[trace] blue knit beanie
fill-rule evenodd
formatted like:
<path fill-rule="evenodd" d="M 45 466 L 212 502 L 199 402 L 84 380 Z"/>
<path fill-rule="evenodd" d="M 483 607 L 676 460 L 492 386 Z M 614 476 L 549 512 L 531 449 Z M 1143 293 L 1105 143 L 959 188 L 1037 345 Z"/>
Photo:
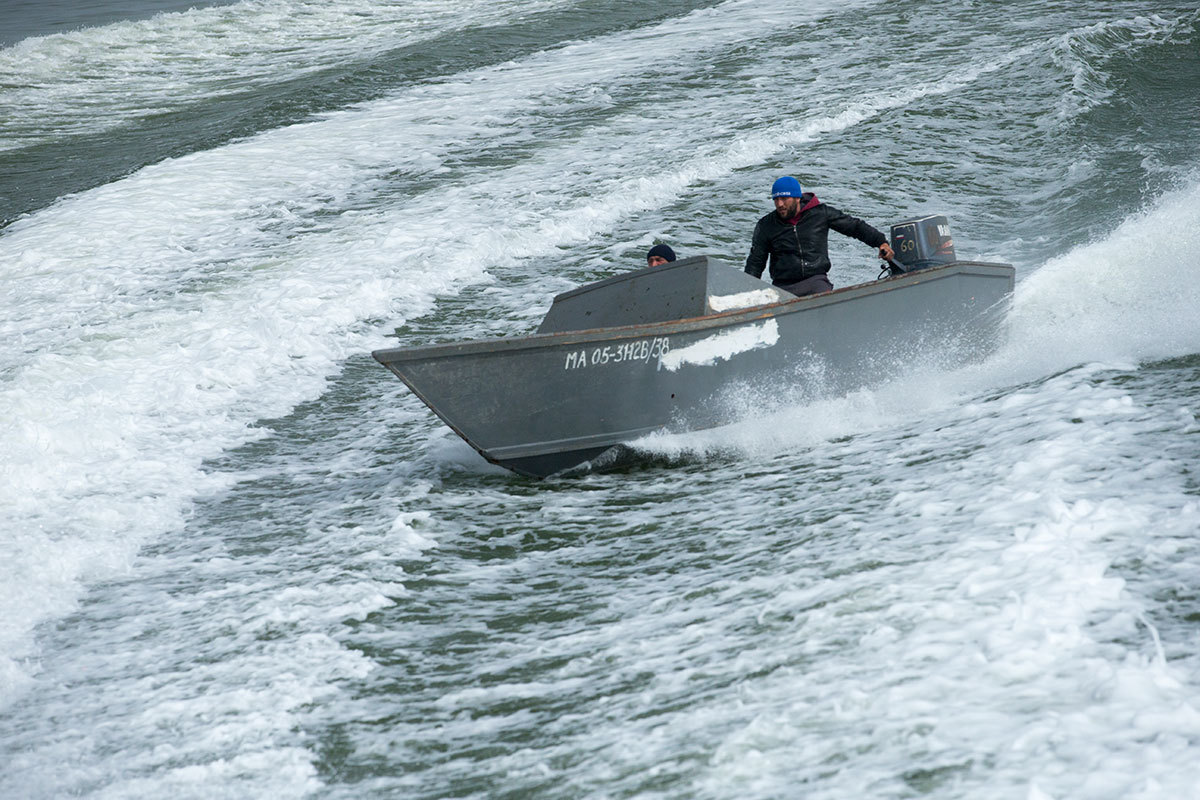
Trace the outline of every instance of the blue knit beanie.
<path fill-rule="evenodd" d="M 655 256 L 665 258 L 667 262 L 672 262 L 676 260 L 676 254 L 667 244 L 657 244 L 650 249 L 645 256 L 647 260 Z"/>
<path fill-rule="evenodd" d="M 773 184 L 771 198 L 786 197 L 792 197 L 799 198 L 802 194 L 802 189 L 800 183 L 796 178 L 789 176 L 785 176 L 777 179 Z"/>

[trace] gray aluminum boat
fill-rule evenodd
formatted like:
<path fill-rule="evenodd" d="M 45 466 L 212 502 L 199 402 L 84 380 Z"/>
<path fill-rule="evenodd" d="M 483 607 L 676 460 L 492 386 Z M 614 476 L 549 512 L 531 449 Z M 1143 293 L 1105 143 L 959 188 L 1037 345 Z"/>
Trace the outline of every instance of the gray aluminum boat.
<path fill-rule="evenodd" d="M 919 356 L 938 353 L 944 366 L 979 357 L 996 347 L 1014 287 L 1014 270 L 1010 265 L 955 261 L 801 299 L 708 257 L 699 256 L 602 280 L 557 296 L 535 335 L 376 351 L 373 356 L 403 380 L 443 421 L 489 461 L 538 479 L 582 464 L 617 446 L 656 431 L 689 431 L 729 424 L 756 410 L 753 400 L 791 392 L 831 396 L 893 376 Z"/>

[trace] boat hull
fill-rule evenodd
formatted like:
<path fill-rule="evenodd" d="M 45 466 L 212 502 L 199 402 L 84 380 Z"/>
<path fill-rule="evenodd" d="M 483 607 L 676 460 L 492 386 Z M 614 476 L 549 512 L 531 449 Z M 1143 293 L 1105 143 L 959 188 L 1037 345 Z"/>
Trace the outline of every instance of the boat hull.
<path fill-rule="evenodd" d="M 697 430 L 735 422 L 782 392 L 830 396 L 896 375 L 916 358 L 936 351 L 949 364 L 980 357 L 995 346 L 1013 289 L 1013 269 L 1006 265 L 961 262 L 815 296 L 681 320 L 424 347 L 381 350 L 372 354 L 411 388 L 441 419 L 489 461 L 532 477 L 544 477 L 589 461 L 614 446 L 660 430 Z"/>

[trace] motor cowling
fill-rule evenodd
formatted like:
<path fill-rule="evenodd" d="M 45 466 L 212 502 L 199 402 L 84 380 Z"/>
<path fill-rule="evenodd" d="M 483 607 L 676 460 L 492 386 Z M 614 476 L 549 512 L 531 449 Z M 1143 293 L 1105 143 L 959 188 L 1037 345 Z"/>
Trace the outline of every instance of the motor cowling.
<path fill-rule="evenodd" d="M 895 253 L 895 260 L 908 272 L 957 261 L 948 220 L 944 215 L 932 215 L 896 223 L 891 228 L 891 246 Z"/>

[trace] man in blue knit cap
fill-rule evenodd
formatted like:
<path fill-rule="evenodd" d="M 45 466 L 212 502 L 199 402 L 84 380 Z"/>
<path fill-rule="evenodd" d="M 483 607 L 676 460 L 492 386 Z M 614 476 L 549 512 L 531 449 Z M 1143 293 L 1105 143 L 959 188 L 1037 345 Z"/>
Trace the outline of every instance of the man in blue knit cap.
<path fill-rule="evenodd" d="M 665 244 L 655 244 L 647 253 L 647 267 L 660 266 L 672 262 L 676 260 L 676 255 L 671 247 Z"/>
<path fill-rule="evenodd" d="M 803 192 L 798 180 L 790 175 L 775 180 L 771 194 L 776 210 L 759 219 L 754 230 L 750 252 L 746 260 L 745 272 L 760 279 L 769 260 L 770 275 L 773 285 L 800 296 L 830 291 L 834 288 L 829 280 L 828 231 L 832 229 L 878 249 L 880 258 L 889 260 L 895 257 L 885 235 L 865 222 L 819 201 L 812 192 Z"/>

